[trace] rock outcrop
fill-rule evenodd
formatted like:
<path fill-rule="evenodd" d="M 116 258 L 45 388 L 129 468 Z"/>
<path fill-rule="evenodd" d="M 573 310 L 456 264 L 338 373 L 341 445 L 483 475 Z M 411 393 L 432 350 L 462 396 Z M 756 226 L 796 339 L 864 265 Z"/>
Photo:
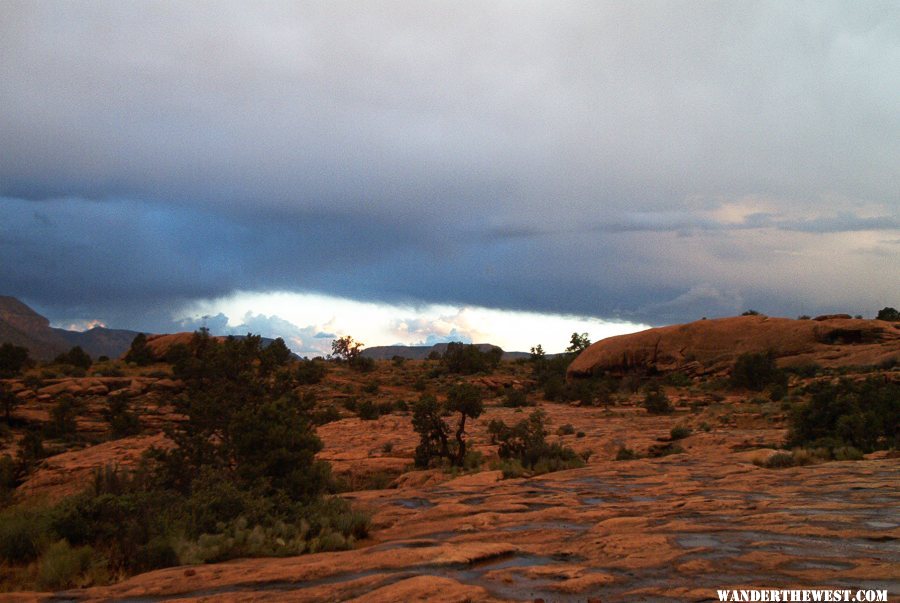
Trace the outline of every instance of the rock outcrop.
<path fill-rule="evenodd" d="M 799 320 L 752 315 L 729 318 L 702 320 L 686 324 L 655 328 L 632 334 L 613 337 L 596 342 L 584 351 L 573 361 L 568 370 L 569 377 L 583 377 L 602 371 L 622 372 L 640 370 L 665 372 L 678 370 L 693 374 L 716 372 L 730 367 L 738 356 L 744 353 L 773 352 L 781 366 L 794 366 L 814 363 L 824 367 L 877 365 L 893 358 L 900 359 L 900 324 L 883 321 L 843 318 L 828 318 L 821 320 Z"/>

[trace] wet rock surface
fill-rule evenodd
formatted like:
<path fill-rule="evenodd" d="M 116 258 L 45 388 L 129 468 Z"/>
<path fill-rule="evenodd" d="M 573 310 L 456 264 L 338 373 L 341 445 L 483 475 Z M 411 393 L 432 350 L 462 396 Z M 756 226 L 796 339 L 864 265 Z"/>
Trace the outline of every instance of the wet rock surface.
<path fill-rule="evenodd" d="M 172 568 L 140 575 L 111 586 L 56 593 L 61 599 L 153 600 L 372 601 L 698 601 L 715 599 L 716 588 L 769 587 L 873 588 L 900 595 L 900 471 L 897 459 L 878 453 L 863 461 L 830 463 L 776 470 L 757 467 L 750 460 L 766 453 L 765 444 L 783 438 L 783 430 L 762 425 L 697 432 L 681 442 L 686 452 L 661 458 L 614 462 L 612 451 L 624 439 L 638 451 L 646 450 L 683 417 L 652 417 L 625 409 L 614 412 L 546 404 L 554 424 L 572 423 L 585 437 L 564 436 L 567 445 L 596 451 L 587 467 L 533 477 L 503 480 L 500 471 L 487 471 L 455 477 L 441 472 L 412 472 L 395 481 L 395 488 L 354 492 L 341 495 L 373 515 L 373 532 L 355 550 L 290 558 L 240 560 L 205 566 Z M 388 416 L 376 421 L 343 420 L 324 427 L 325 456 L 362 460 L 384 440 L 396 443 L 392 453 L 402 459 L 404 447 L 416 444 L 412 433 L 395 421 L 403 416 Z M 488 453 L 484 426 L 491 418 L 515 416 L 511 409 L 493 408 L 473 426 L 473 440 Z M 360 438 L 346 438 L 355 429 Z"/>

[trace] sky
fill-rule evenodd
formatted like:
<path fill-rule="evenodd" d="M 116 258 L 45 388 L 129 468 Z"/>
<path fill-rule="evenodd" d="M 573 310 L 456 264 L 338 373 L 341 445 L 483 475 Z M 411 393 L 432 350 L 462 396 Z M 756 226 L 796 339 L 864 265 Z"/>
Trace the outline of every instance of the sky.
<path fill-rule="evenodd" d="M 893 2 L 638 1 L 630 2 L 60 2 L 0 0 L 0 293 L 19 297 L 61 325 L 98 325 L 161 332 L 205 323 L 223 331 L 251 327 L 270 337 L 289 332 L 302 350 L 324 349 L 328 334 L 355 334 L 368 345 L 485 339 L 511 350 L 541 343 L 550 352 L 564 348 L 572 330 L 601 336 L 755 309 L 777 317 L 839 312 L 872 316 L 883 306 L 900 306 L 900 4 Z"/>

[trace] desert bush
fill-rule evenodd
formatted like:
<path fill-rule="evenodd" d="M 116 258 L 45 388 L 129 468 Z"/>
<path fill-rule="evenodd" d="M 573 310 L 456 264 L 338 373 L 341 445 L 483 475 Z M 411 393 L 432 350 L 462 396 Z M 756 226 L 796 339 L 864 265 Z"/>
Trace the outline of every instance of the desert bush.
<path fill-rule="evenodd" d="M 814 377 L 822 371 L 822 367 L 815 363 L 806 363 L 806 364 L 791 366 L 782 370 L 787 373 L 796 375 L 799 377 L 807 378 Z"/>
<path fill-rule="evenodd" d="M 5 383 L 0 383 L 0 407 L 2 407 L 5 421 L 8 426 L 11 422 L 13 409 L 20 405 L 22 401 Z"/>
<path fill-rule="evenodd" d="M 670 440 L 676 440 L 683 439 L 688 437 L 692 434 L 692 430 L 688 427 L 684 426 L 675 426 L 670 431 Z"/>
<path fill-rule="evenodd" d="M 502 420 L 491 420 L 488 429 L 492 443 L 498 445 L 498 455 L 503 460 L 509 461 L 513 460 L 530 473 L 535 474 L 584 466 L 584 459 L 573 450 L 558 443 L 547 444 L 546 439 L 546 414 L 540 410 L 535 410 L 528 418 L 508 427 Z"/>
<path fill-rule="evenodd" d="M 832 450 L 845 446 L 851 446 L 863 452 L 871 452 L 878 449 L 897 448 L 900 443 L 900 384 L 875 378 L 859 382 L 843 379 L 837 383 L 819 382 L 810 385 L 806 391 L 812 395 L 808 403 L 798 404 L 793 408 L 789 420 L 788 445 L 822 447 Z"/>
<path fill-rule="evenodd" d="M 634 452 L 634 451 L 622 445 L 617 452 L 615 459 L 617 461 L 634 460 L 640 457 Z"/>
<path fill-rule="evenodd" d="M 447 347 L 441 359 L 443 365 L 449 373 L 460 374 L 472 374 L 482 372 L 490 372 L 496 369 L 501 360 L 502 350 L 495 346 L 485 351 L 481 351 L 478 346 L 456 342 L 450 342 Z"/>
<path fill-rule="evenodd" d="M 764 353 L 745 353 L 738 357 L 732 369 L 730 382 L 732 387 L 749 389 L 755 391 L 762 391 L 768 384 L 787 386 L 787 375 L 777 368 L 774 355 L 771 351 Z"/>
<path fill-rule="evenodd" d="M 90 568 L 94 552 L 90 546 L 74 547 L 64 540 L 60 540 L 49 547 L 42 556 L 39 564 L 37 585 L 44 590 L 51 590 L 67 588 L 75 585 L 76 579 Z"/>
<path fill-rule="evenodd" d="M 446 459 L 451 465 L 459 467 L 463 465 L 466 455 L 465 423 L 467 418 L 477 418 L 483 411 L 483 393 L 479 388 L 466 384 L 460 384 L 452 387 L 448 392 L 446 404 L 440 404 L 434 396 L 425 395 L 414 405 L 412 421 L 414 430 L 420 435 L 420 442 L 415 451 L 415 465 L 421 467 L 426 467 L 439 459 Z M 443 415 L 458 413 L 458 420 L 454 440 L 450 440 L 451 428 L 443 419 Z"/>
<path fill-rule="evenodd" d="M 363 392 L 370 394 L 374 394 L 378 392 L 380 387 L 380 384 L 378 380 L 373 379 L 367 383 L 362 388 Z"/>
<path fill-rule="evenodd" d="M 341 416 L 340 412 L 334 405 L 328 405 L 317 409 L 311 413 L 311 420 L 316 425 L 321 425 L 340 420 Z"/>
<path fill-rule="evenodd" d="M 683 448 L 676 444 L 670 442 L 668 443 L 652 445 L 648 450 L 648 456 L 652 458 L 657 458 L 674 454 L 680 454 L 685 452 Z"/>
<path fill-rule="evenodd" d="M 18 442 L 19 451 L 17 455 L 18 464 L 26 471 L 30 469 L 36 462 L 46 456 L 46 452 L 43 445 L 43 437 L 40 431 L 36 429 L 27 429 Z"/>
<path fill-rule="evenodd" d="M 359 418 L 363 420 L 377 420 L 381 415 L 381 408 L 373 402 L 369 400 L 365 400 L 359 404 L 357 408 Z"/>
<path fill-rule="evenodd" d="M 45 433 L 49 438 L 72 439 L 77 435 L 77 423 L 76 419 L 78 414 L 81 410 L 82 406 L 75 398 L 70 395 L 64 395 L 59 398 L 57 402 L 50 411 L 50 421 L 45 426 Z"/>
<path fill-rule="evenodd" d="M 899 311 L 892 307 L 886 307 L 880 310 L 879 310 L 876 316 L 876 319 L 885 321 L 896 322 L 900 322 L 900 311 Z"/>
<path fill-rule="evenodd" d="M 92 364 L 92 360 L 88 354 L 79 346 L 75 346 L 67 352 L 59 355 L 54 359 L 54 364 L 67 365 L 85 370 L 89 368 Z"/>
<path fill-rule="evenodd" d="M 834 449 L 832 453 L 834 460 L 840 461 L 861 460 L 865 457 L 862 452 L 852 446 L 842 446 Z"/>
<path fill-rule="evenodd" d="M 569 424 L 564 424 L 558 428 L 556 433 L 560 436 L 569 435 L 575 434 L 575 429 L 573 425 Z"/>
<path fill-rule="evenodd" d="M 104 418 L 110 425 L 112 435 L 116 438 L 134 435 L 141 431 L 141 425 L 138 416 L 130 410 L 130 401 L 126 396 L 120 395 L 112 396 L 107 400 L 107 407 L 103 412 Z"/>
<path fill-rule="evenodd" d="M 794 458 L 792 453 L 788 452 L 777 452 L 764 460 L 760 459 L 754 459 L 753 463 L 759 466 L 769 468 L 785 468 L 794 466 Z"/>
<path fill-rule="evenodd" d="M 787 395 L 788 391 L 787 386 L 782 383 L 777 383 L 770 386 L 769 391 L 769 399 L 776 402 L 781 400 Z"/>
<path fill-rule="evenodd" d="M 657 385 L 653 385 L 646 390 L 642 406 L 651 414 L 669 414 L 675 411 L 666 393 Z"/>
<path fill-rule="evenodd" d="M 134 338 L 127 353 L 125 354 L 124 359 L 127 362 L 133 363 L 139 366 L 148 366 L 156 361 L 155 357 L 148 345 L 147 340 L 147 336 L 142 333 L 138 333 Z"/>
<path fill-rule="evenodd" d="M 108 377 L 121 377 L 125 375 L 125 372 L 115 364 L 108 362 L 99 367 L 95 364 L 91 373 L 97 376 Z"/>
<path fill-rule="evenodd" d="M 0 345 L 0 378 L 10 378 L 19 374 L 32 363 L 27 348 L 21 347 L 7 342 Z"/>
<path fill-rule="evenodd" d="M 8 495 L 13 491 L 17 484 L 18 473 L 19 469 L 14 459 L 9 454 L 5 454 L 0 457 L 0 508 L 2 508 L 7 501 Z"/>
<path fill-rule="evenodd" d="M 789 452 L 785 451 L 777 452 L 764 459 L 754 459 L 753 463 L 758 466 L 773 469 L 794 467 L 795 466 L 804 466 L 829 460 L 831 456 L 830 452 L 826 449 L 822 448 L 806 449 L 802 448 L 796 448 Z"/>
<path fill-rule="evenodd" d="M 295 364 L 294 377 L 299 385 L 311 385 L 320 383 L 326 374 L 327 369 L 324 363 L 312 360 L 301 360 Z"/>
<path fill-rule="evenodd" d="M 667 384 L 678 387 L 687 387 L 692 384 L 692 380 L 688 376 L 683 373 L 679 371 L 674 371 L 666 375 L 665 380 Z"/>
<path fill-rule="evenodd" d="M 51 520 L 45 508 L 37 507 L 30 505 L 21 505 L 7 508 L 0 512 L 0 561 L 11 564 L 27 563 L 39 557 L 48 544 L 47 530 Z"/>
<path fill-rule="evenodd" d="M 514 408 L 519 408 L 532 405 L 528 400 L 526 392 L 523 390 L 510 387 L 505 390 L 504 397 L 502 403 L 503 407 Z"/>
<path fill-rule="evenodd" d="M 526 469 L 518 459 L 502 459 L 494 466 L 501 471 L 504 479 L 509 479 L 518 478 L 530 474 L 530 471 Z"/>
<path fill-rule="evenodd" d="M 374 359 L 366 356 L 358 356 L 350 361 L 349 362 L 349 366 L 362 373 L 368 373 L 374 371 L 376 367 L 376 363 Z"/>

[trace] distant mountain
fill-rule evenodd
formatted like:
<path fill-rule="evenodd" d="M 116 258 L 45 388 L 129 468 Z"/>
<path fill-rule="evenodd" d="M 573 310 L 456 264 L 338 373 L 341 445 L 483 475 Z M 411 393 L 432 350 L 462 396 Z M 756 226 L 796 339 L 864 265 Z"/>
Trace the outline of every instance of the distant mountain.
<path fill-rule="evenodd" d="M 391 359 L 396 356 L 408 359 L 419 360 L 427 359 L 434 352 L 442 356 L 446 352 L 448 345 L 447 343 L 441 343 L 430 346 L 405 346 L 401 345 L 391 346 L 374 346 L 363 350 L 361 356 L 379 360 Z M 530 354 L 523 352 L 504 352 L 502 358 L 504 360 L 513 360 L 530 357 Z M 485 352 L 497 347 L 491 344 L 484 343 L 480 344 L 475 344 L 481 352 Z"/>
<path fill-rule="evenodd" d="M 106 356 L 110 358 L 117 358 L 127 351 L 138 332 L 129 330 L 111 329 L 100 327 L 95 327 L 87 331 L 82 332 L 59 329 L 52 329 L 68 342 L 70 348 L 74 346 L 81 346 L 94 360 L 100 356 Z"/>
<path fill-rule="evenodd" d="M 133 331 L 110 329 L 97 327 L 85 332 L 70 331 L 50 327 L 50 321 L 16 298 L 7 296 L 0 296 L 0 343 L 8 342 L 28 349 L 32 357 L 41 360 L 49 360 L 75 346 L 80 346 L 94 359 L 102 355 L 112 358 L 117 357 L 126 351 L 137 333 Z"/>

